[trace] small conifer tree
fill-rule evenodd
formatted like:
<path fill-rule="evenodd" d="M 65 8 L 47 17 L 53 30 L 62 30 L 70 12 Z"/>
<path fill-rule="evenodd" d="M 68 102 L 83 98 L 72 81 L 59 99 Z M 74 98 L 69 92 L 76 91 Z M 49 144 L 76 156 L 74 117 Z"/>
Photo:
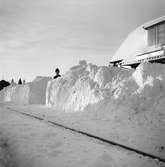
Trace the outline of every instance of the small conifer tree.
<path fill-rule="evenodd" d="M 22 82 L 21 77 L 18 82 L 18 84 L 20 84 L 21 86 Z"/>

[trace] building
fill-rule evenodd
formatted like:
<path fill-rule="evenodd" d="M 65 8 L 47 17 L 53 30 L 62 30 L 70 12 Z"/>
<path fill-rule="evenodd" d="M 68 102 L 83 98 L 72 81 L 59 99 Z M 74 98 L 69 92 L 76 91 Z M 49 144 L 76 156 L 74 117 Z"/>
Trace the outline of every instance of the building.
<path fill-rule="evenodd" d="M 121 56 L 116 56 L 117 58 L 114 56 L 110 62 L 110 65 L 115 66 L 120 66 L 124 67 L 129 66 L 133 68 L 136 68 L 139 64 L 143 62 L 160 63 L 165 63 L 165 16 L 163 16 L 159 18 L 149 22 L 145 24 L 140 27 L 135 31 L 131 37 L 132 38 L 128 37 L 129 39 L 125 41 L 126 42 L 122 45 L 124 46 L 118 49 L 121 50 L 119 55 L 123 55 Z M 139 47 L 133 47 L 136 48 L 134 53 L 133 51 L 128 57 L 127 54 L 127 50 L 130 43 L 130 48 L 131 46 L 133 42 L 134 42 L 136 46 L 141 46 Z M 138 40 L 138 35 L 141 35 L 140 40 Z M 133 39 L 133 35 L 134 37 L 136 39 Z M 123 48 L 125 47 L 125 51 Z M 137 33 L 140 32 L 139 34 Z M 136 40 L 137 37 L 137 42 Z M 122 52 L 123 49 L 123 53 Z"/>

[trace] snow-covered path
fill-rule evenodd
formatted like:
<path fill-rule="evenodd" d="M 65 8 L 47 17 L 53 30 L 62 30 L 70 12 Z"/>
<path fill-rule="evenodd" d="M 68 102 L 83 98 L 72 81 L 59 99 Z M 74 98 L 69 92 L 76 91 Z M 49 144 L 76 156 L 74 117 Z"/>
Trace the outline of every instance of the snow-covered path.
<path fill-rule="evenodd" d="M 0 130 L 0 167 L 14 167 L 14 161 L 12 159 L 8 145 L 7 140 L 6 140 Z"/>
<path fill-rule="evenodd" d="M 51 109 L 53 108 L 48 108 L 44 106 L 34 105 L 19 106 L 14 104 L 8 103 L 3 105 L 8 108 L 17 110 L 21 112 L 34 115 L 43 119 L 46 120 L 52 121 L 77 130 L 92 134 L 93 135 L 101 137 L 108 140 L 114 141 L 121 144 L 156 156 L 165 159 L 165 139 L 164 141 L 165 135 L 165 130 L 161 127 L 155 128 L 157 127 L 149 126 L 140 126 L 133 123 L 135 122 L 129 123 L 127 122 L 125 123 L 120 120 L 118 121 L 112 121 L 109 119 L 105 117 L 102 118 L 100 112 L 98 116 L 97 117 L 98 112 L 91 112 L 93 111 L 88 112 L 68 113 L 63 112 L 55 110 Z"/>
<path fill-rule="evenodd" d="M 15 113 L 3 108 L 0 108 L 0 131 L 3 136 L 0 136 L 5 139 L 13 162 L 11 166 L 24 167 L 75 167 L 79 166 L 80 167 L 92 166 L 93 167 L 133 167 L 143 167 L 141 166 L 150 167 L 156 167 L 160 166 L 163 167 L 164 165 L 156 161 L 146 158 L 140 156 L 112 146 L 112 147 L 104 145 L 81 135 L 73 134 L 64 130 L 50 126 L 46 123 L 41 122 Z"/>

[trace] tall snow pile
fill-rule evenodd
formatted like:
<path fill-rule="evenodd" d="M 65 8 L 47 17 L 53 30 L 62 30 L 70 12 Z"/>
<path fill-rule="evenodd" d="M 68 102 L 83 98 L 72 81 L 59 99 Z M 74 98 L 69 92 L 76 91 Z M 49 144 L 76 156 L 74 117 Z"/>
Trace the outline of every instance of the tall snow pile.
<path fill-rule="evenodd" d="M 91 104 L 95 104 L 109 97 L 110 97 L 110 92 L 109 85 L 112 81 L 115 76 L 122 69 L 118 69 L 116 68 L 112 69 L 108 67 L 99 67 L 95 65 L 85 63 L 87 62 L 85 61 L 80 61 L 79 65 L 71 68 L 63 77 L 56 79 L 58 80 L 49 81 L 48 83 L 46 95 L 46 105 L 49 106 L 53 107 L 56 109 L 61 109 L 65 111 L 81 111 Z M 127 73 L 125 70 L 125 76 L 127 76 L 128 71 Z"/>
<path fill-rule="evenodd" d="M 79 65 L 71 68 L 66 74 L 56 80 L 50 80 L 48 83 L 46 95 L 46 105 L 52 107 L 59 110 L 70 111 L 81 111 L 83 110 L 90 105 L 99 103 L 99 102 L 104 100 L 107 99 L 117 99 L 120 94 L 122 90 L 121 88 L 124 86 L 124 82 L 128 79 L 132 72 L 124 69 L 118 68 L 101 67 L 91 64 L 87 64 L 86 61 L 80 61 Z"/>
<path fill-rule="evenodd" d="M 131 70 L 115 67 L 107 67 L 101 66 L 101 67 L 91 64 L 87 64 L 86 61 L 80 61 L 79 65 L 73 67 L 63 76 L 54 80 L 47 77 L 47 78 L 38 77 L 32 82 L 24 85 L 10 86 L 4 89 L 0 93 L 0 101 L 12 101 L 16 103 L 27 104 L 45 104 L 48 106 L 58 110 L 62 110 L 68 112 L 73 112 L 86 110 L 98 112 L 102 117 L 107 118 L 105 117 L 120 119 L 137 119 L 137 117 L 133 117 L 137 114 L 139 115 L 137 122 L 141 121 L 142 124 L 144 119 L 156 124 L 162 125 L 165 124 L 161 119 L 165 116 L 164 108 L 165 106 L 165 65 L 161 64 L 154 64 L 146 63 L 139 65 L 136 70 Z"/>
<path fill-rule="evenodd" d="M 91 64 L 87 64 L 86 61 L 80 61 L 79 65 L 71 68 L 63 77 L 59 78 L 56 80 L 52 80 L 48 82 L 47 90 L 46 95 L 46 105 L 52 107 L 56 109 L 67 111 L 81 111 L 83 110 L 90 105 L 98 103 L 106 99 L 113 98 L 117 98 L 121 92 L 120 88 L 124 83 L 125 80 L 131 75 L 132 71 L 124 70 L 126 69 L 115 68 L 103 67 L 105 66 L 99 67 L 98 66 Z"/>
<path fill-rule="evenodd" d="M 163 106 L 164 102 L 164 98 L 165 90 L 164 86 L 165 76 L 165 65 L 157 64 L 142 64 L 135 70 L 129 70 L 115 67 L 99 67 L 95 65 L 88 64 L 84 61 L 77 66 L 73 67 L 62 77 L 55 80 L 50 80 L 48 83 L 46 95 L 46 105 L 52 107 L 56 109 L 67 111 L 80 111 L 91 108 L 92 110 L 99 109 L 101 114 L 104 111 L 109 112 L 113 110 L 118 111 L 124 111 L 126 110 L 130 112 L 130 114 L 141 112 L 147 110 L 161 110 Z"/>
<path fill-rule="evenodd" d="M 32 82 L 28 83 L 24 85 L 12 85 L 3 89 L 0 94 L 0 101 L 10 102 L 10 101 L 14 102 L 18 104 L 45 104 L 46 96 L 46 92 L 47 82 L 51 79 L 48 77 L 36 77 L 36 79 Z"/>

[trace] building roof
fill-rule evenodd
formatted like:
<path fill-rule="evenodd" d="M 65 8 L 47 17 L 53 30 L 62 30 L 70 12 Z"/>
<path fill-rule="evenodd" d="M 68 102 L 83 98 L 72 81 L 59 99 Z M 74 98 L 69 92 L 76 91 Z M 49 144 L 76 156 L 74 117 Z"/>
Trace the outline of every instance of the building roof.
<path fill-rule="evenodd" d="M 161 16 L 163 17 L 160 17 L 145 24 L 144 24 L 143 28 L 145 29 L 149 29 L 148 28 L 163 22 L 165 22 L 165 16 Z"/>
<path fill-rule="evenodd" d="M 144 49 L 145 50 L 146 50 L 147 44 L 147 31 L 143 29 L 143 25 L 134 30 L 130 33 L 129 33 L 127 37 L 123 42 L 119 48 L 113 56 L 111 57 L 110 62 L 115 62 L 126 59 L 134 59 L 134 57 L 138 54 L 142 53 Z"/>
<path fill-rule="evenodd" d="M 147 37 L 147 32 L 148 31 L 144 30 L 154 25 L 158 24 L 162 22 L 165 22 L 165 16 L 163 16 L 159 18 L 148 22 L 144 24 L 137 28 L 129 34 L 128 35 L 114 55 L 112 56 L 110 62 L 116 62 L 122 60 L 132 60 L 136 58 L 136 56 L 147 52 L 151 50 L 151 47 L 148 46 Z M 157 48 L 153 48 L 153 50 L 155 49 Z"/>

